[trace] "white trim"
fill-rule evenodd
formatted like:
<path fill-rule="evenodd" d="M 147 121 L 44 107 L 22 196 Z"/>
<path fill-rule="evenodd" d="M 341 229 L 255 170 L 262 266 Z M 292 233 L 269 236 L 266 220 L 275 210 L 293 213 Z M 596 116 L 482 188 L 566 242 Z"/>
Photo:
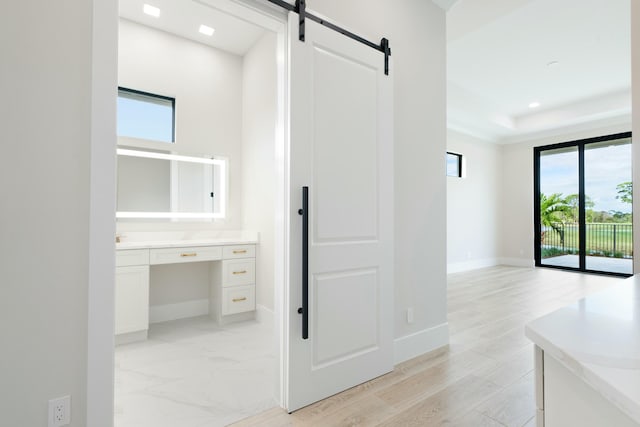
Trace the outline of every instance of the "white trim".
<path fill-rule="evenodd" d="M 89 169 L 89 232 L 87 317 L 86 396 L 75 396 L 77 402 L 86 402 L 86 427 L 113 427 L 114 408 L 114 326 L 115 246 L 116 154 L 116 100 L 113 89 L 117 87 L 118 2 L 113 1 L 92 0 L 91 78 L 91 131 Z"/>
<path fill-rule="evenodd" d="M 434 4 L 435 4 L 441 8 L 446 12 L 448 12 L 451 8 L 458 0 L 432 0 Z"/>
<path fill-rule="evenodd" d="M 502 265 L 518 267 L 531 268 L 535 267 L 535 261 L 531 259 L 523 258 L 499 258 L 498 261 L 499 261 L 498 265 Z"/>
<path fill-rule="evenodd" d="M 148 340 L 148 329 L 144 330 L 121 334 L 115 336 L 115 346 L 144 341 Z"/>
<path fill-rule="evenodd" d="M 406 361 L 444 346 L 449 343 L 449 337 L 448 322 L 443 324 L 427 329 L 416 332 L 394 340 L 394 366 Z"/>
<path fill-rule="evenodd" d="M 273 325 L 275 318 L 275 314 L 273 310 L 266 307 L 262 305 L 256 304 L 256 314 L 255 318 L 257 322 L 262 323 Z M 274 333 L 275 335 L 275 330 Z"/>
<path fill-rule="evenodd" d="M 277 36 L 277 100 L 278 120 L 276 128 L 276 147 L 275 151 L 276 179 L 275 205 L 280 206 L 282 210 L 280 215 L 277 211 L 274 230 L 275 239 L 274 294 L 274 312 L 276 324 L 276 341 L 278 358 L 275 373 L 277 379 L 274 385 L 274 396 L 278 404 L 283 407 L 286 400 L 286 393 L 288 357 L 288 338 L 289 314 L 287 308 L 290 304 L 288 299 L 290 284 L 289 269 L 290 251 L 290 239 L 289 218 L 291 214 L 290 197 L 290 163 L 289 112 L 288 39 L 287 14 L 283 12 L 279 22 Z"/>
<path fill-rule="evenodd" d="M 481 259 L 452 263 L 447 263 L 447 274 L 457 273 L 472 270 L 495 266 L 500 264 L 499 259 L 495 258 L 489 258 L 485 259 Z"/>
<path fill-rule="evenodd" d="M 286 20 L 286 11 L 280 7 L 272 5 L 261 0 L 192 0 L 198 3 L 208 6 L 244 21 L 274 32 L 278 32 L 282 31 L 282 25 Z"/>
<path fill-rule="evenodd" d="M 199 299 L 178 303 L 150 306 L 149 309 L 149 324 L 151 324 L 193 317 L 207 315 L 209 314 L 209 299 Z"/>

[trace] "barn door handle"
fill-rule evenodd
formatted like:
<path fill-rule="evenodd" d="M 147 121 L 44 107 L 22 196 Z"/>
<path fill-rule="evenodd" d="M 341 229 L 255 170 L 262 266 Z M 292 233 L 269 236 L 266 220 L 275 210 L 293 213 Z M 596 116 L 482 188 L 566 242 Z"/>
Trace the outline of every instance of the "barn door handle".
<path fill-rule="evenodd" d="M 302 339 L 308 339 L 309 310 L 308 309 L 308 233 L 309 227 L 308 204 L 308 186 L 302 186 L 302 208 L 297 211 L 302 217 L 302 298 L 302 307 L 298 308 L 298 313 L 302 315 Z"/>

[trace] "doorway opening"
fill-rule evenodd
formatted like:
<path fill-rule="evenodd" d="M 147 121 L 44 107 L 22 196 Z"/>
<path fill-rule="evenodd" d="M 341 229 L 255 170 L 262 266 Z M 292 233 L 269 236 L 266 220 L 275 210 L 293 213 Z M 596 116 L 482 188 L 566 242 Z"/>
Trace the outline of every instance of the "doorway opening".
<path fill-rule="evenodd" d="M 270 10 L 232 0 L 154 1 L 158 16 L 144 14 L 144 1 L 119 2 L 118 86 L 174 99 L 175 137 L 171 144 L 147 138 L 118 136 L 118 166 L 131 166 L 118 171 L 118 193 L 126 189 L 126 201 L 135 202 L 135 212 L 125 212 L 118 206 L 116 255 L 146 255 L 116 266 L 116 342 L 114 423 L 115 427 L 225 425 L 282 404 L 282 303 L 285 286 L 286 202 L 285 65 L 286 17 Z M 159 258 L 178 248 L 175 261 Z M 141 194 L 134 194 L 134 188 L 147 189 Z M 197 31 L 204 25 L 210 30 Z"/>
<path fill-rule="evenodd" d="M 534 202 L 536 233 L 535 261 L 537 266 L 559 268 L 571 270 L 628 276 L 633 273 L 632 186 L 631 153 L 631 133 L 618 134 L 534 148 L 534 165 L 535 179 Z"/>

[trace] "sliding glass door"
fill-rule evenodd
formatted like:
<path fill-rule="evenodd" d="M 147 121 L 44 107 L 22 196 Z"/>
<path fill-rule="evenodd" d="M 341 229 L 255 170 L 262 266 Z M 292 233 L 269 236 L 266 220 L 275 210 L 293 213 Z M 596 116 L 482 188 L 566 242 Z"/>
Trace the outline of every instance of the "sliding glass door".
<path fill-rule="evenodd" d="M 579 260 L 578 251 L 580 246 L 579 225 L 579 157 L 578 148 L 574 146 L 569 146 L 541 151 L 539 157 L 540 172 L 539 177 L 539 202 L 540 246 L 542 259 L 546 265 L 575 268 L 579 268 Z"/>
<path fill-rule="evenodd" d="M 535 182 L 536 265 L 575 270 L 628 275 L 632 274 L 632 232 L 631 133 L 626 133 L 534 148 Z"/>

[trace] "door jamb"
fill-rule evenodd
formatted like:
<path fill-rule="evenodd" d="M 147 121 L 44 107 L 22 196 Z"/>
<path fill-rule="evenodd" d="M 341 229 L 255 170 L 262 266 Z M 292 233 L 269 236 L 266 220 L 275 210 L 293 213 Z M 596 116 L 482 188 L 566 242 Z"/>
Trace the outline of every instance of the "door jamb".
<path fill-rule="evenodd" d="M 89 338 L 87 345 L 87 357 L 86 420 L 89 427 L 113 426 L 113 400 L 114 338 L 113 334 L 114 298 L 103 297 L 115 293 L 115 250 L 113 238 L 109 238 L 110 244 L 105 236 L 109 230 L 115 230 L 115 199 L 110 201 L 109 194 L 115 194 L 115 180 L 92 180 L 90 190 L 92 194 L 102 194 L 100 205 L 112 211 L 113 215 L 92 209 L 89 215 L 91 223 L 89 263 L 113 270 L 111 276 L 91 273 L 88 279 L 89 294 L 88 301 L 87 331 Z M 288 272 L 289 254 L 289 228 L 290 204 L 288 195 L 289 175 L 289 155 L 288 52 L 287 16 L 278 10 L 263 6 L 253 0 L 193 0 L 199 3 L 215 7 L 214 2 L 224 12 L 238 16 L 242 11 L 255 18 L 261 16 L 260 22 L 253 23 L 277 34 L 277 88 L 276 159 L 276 220 L 274 225 L 276 240 L 274 278 L 274 321 L 276 328 L 278 359 L 275 395 L 278 405 L 283 406 L 285 399 L 288 315 L 286 311 L 289 282 Z M 117 3 L 113 0 L 104 3 L 94 0 L 93 24 L 94 28 L 92 43 L 94 78 L 91 89 L 92 99 L 92 114 L 96 121 L 92 125 L 93 129 L 98 121 L 106 124 L 93 132 L 91 143 L 92 151 L 100 152 L 105 140 L 112 140 L 113 158 L 109 160 L 114 165 L 116 140 L 110 137 L 115 131 L 115 100 L 111 99 L 105 87 L 117 87 L 117 76 L 113 73 L 117 63 L 117 18 Z M 104 256 L 109 250 L 111 255 L 107 266 Z M 247 16 L 241 15 L 242 20 L 248 20 Z M 98 72 L 109 64 L 106 71 Z"/>

